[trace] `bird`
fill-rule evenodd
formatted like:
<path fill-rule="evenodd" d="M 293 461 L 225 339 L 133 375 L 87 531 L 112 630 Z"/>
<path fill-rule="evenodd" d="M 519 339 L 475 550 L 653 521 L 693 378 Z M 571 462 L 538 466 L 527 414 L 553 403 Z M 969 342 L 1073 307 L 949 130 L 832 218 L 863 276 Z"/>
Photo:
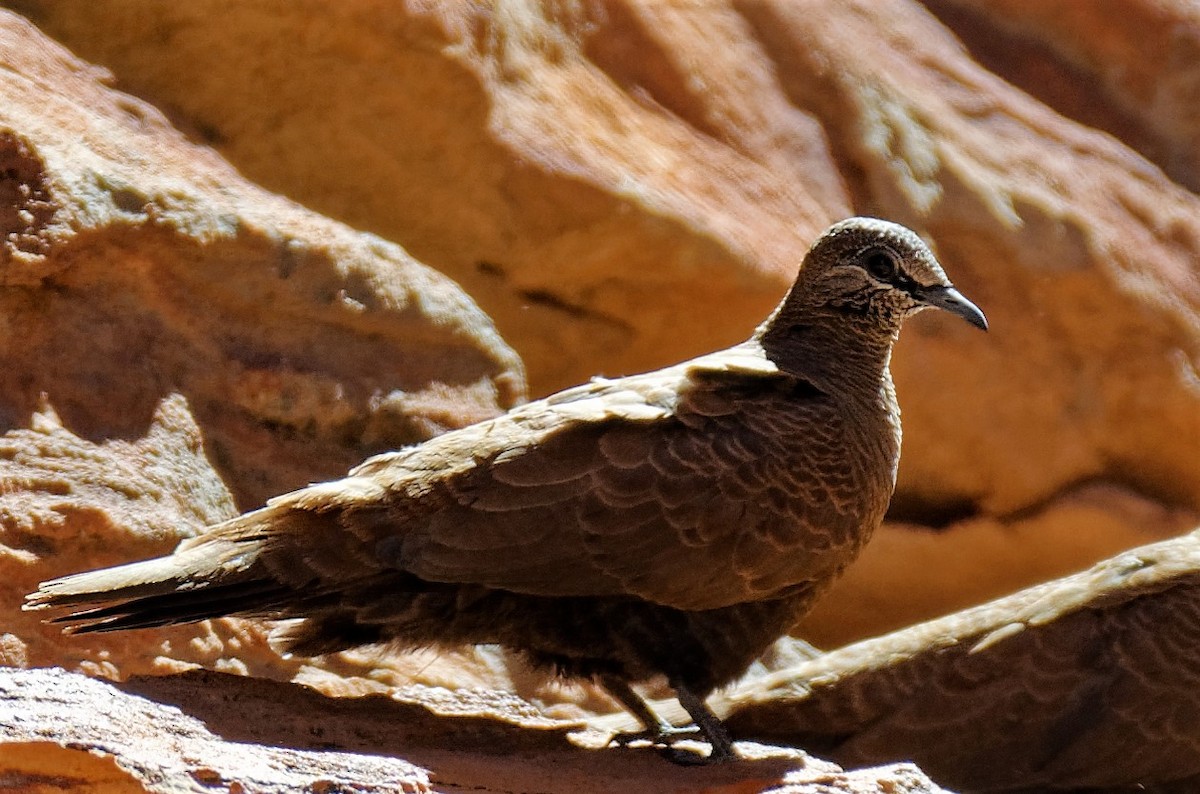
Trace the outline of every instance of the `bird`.
<path fill-rule="evenodd" d="M 26 598 L 25 609 L 73 610 L 52 619 L 70 633 L 107 632 L 237 616 L 277 619 L 274 641 L 292 655 L 315 656 L 356 647 L 443 648 L 492 643 L 516 652 L 536 668 L 599 684 L 643 725 L 642 735 L 671 752 L 676 736 L 699 733 L 710 749 L 689 754 L 702 764 L 736 759 L 732 739 L 704 698 L 739 677 L 768 646 L 791 629 L 823 589 L 852 561 L 882 520 L 895 487 L 901 440 L 899 410 L 888 363 L 904 319 L 932 306 L 987 330 L 984 313 L 956 289 L 923 239 L 904 225 L 856 216 L 834 224 L 814 241 L 782 302 L 745 342 L 652 372 L 591 381 L 409 447 L 371 457 L 340 479 L 300 488 L 184 541 L 169 556 L 48 580 Z M 679 728 L 662 721 L 632 685 L 665 679 L 695 724 Z"/>

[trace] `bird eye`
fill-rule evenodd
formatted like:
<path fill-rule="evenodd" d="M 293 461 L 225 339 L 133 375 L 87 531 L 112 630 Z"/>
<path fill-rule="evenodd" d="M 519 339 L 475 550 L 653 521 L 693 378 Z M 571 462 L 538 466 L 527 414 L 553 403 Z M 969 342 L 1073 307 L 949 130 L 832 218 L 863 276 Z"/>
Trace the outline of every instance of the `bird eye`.
<path fill-rule="evenodd" d="M 896 275 L 896 265 L 892 256 L 885 252 L 876 250 L 869 253 L 866 258 L 866 269 L 869 274 L 876 279 L 882 281 L 889 281 Z"/>

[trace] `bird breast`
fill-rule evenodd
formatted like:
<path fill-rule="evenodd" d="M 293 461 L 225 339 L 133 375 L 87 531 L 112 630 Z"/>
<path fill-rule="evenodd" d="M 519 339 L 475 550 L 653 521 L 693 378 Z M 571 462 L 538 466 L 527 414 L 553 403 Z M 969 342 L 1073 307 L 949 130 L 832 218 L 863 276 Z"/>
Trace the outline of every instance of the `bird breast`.
<path fill-rule="evenodd" d="M 881 521 L 894 486 L 899 449 L 899 427 L 894 398 L 887 389 L 861 401 L 836 399 L 798 378 L 785 376 L 755 383 L 702 384 L 684 391 L 676 411 L 686 430 L 674 446 L 690 446 L 692 459 L 709 461 L 708 496 L 701 496 L 703 508 L 688 515 L 693 525 L 681 529 L 681 536 L 698 544 L 728 545 L 734 570 L 745 582 L 745 590 L 767 598 L 806 582 L 820 581 L 837 574 L 859 551 Z"/>

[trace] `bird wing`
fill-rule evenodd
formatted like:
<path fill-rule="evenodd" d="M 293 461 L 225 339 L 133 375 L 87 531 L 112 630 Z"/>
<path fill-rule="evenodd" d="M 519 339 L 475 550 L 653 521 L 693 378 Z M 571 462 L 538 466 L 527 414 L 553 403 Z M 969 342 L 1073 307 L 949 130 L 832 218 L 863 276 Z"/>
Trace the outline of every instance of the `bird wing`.
<path fill-rule="evenodd" d="M 684 610 L 711 609 L 782 594 L 790 587 L 827 576 L 844 562 L 838 553 L 846 540 L 827 528 L 847 526 L 835 488 L 804 472 L 829 466 L 815 451 L 836 446 L 839 419 L 824 395 L 759 357 L 730 355 L 705 358 L 649 375 L 594 382 L 407 450 L 370 459 L 341 481 L 316 486 L 273 500 L 270 510 L 334 512 L 345 533 L 293 532 L 268 539 L 267 565 L 291 572 L 334 565 L 407 571 L 429 581 L 478 585 L 540 596 L 633 596 Z M 282 526 L 305 526 L 293 519 Z"/>

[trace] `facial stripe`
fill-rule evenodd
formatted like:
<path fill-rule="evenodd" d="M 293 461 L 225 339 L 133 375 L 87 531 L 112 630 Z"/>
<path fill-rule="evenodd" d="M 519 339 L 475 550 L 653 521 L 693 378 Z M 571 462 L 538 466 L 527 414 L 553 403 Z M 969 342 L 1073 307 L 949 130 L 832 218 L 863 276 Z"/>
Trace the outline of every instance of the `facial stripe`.
<path fill-rule="evenodd" d="M 888 281 L 880 281 L 874 276 L 861 264 L 860 265 L 871 279 L 884 286 L 904 292 L 915 299 L 919 298 L 919 292 L 928 286 L 915 281 L 903 268 L 903 259 L 895 254 L 895 252 L 888 251 L 896 264 L 894 277 Z M 878 246 L 871 246 L 857 251 L 856 262 L 863 263 L 869 251 L 878 250 Z"/>

